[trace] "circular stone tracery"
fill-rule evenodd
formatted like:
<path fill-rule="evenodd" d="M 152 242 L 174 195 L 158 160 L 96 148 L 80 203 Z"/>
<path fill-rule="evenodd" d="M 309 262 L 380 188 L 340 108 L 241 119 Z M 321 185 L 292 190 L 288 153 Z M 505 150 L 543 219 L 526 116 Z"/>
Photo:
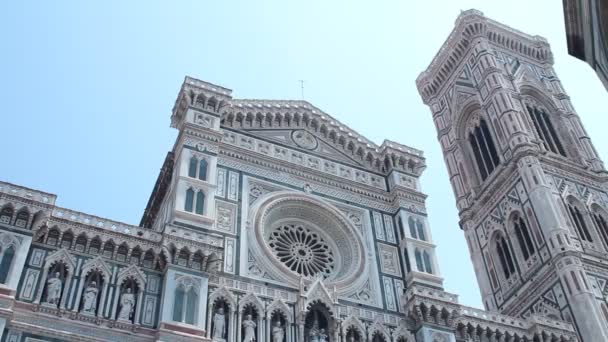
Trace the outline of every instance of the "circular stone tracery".
<path fill-rule="evenodd" d="M 272 231 L 269 237 L 268 244 L 277 258 L 279 260 L 293 271 L 306 276 L 312 276 L 320 274 L 326 277 L 335 269 L 333 252 L 330 247 L 321 236 L 310 229 L 300 224 L 286 224 L 277 227 Z"/>
<path fill-rule="evenodd" d="M 275 191 L 261 196 L 255 202 L 250 212 L 252 239 L 248 242 L 253 260 L 263 260 L 264 271 L 268 273 L 268 278 L 293 286 L 298 286 L 303 277 L 309 279 L 319 277 L 325 278 L 324 283 L 328 286 L 335 286 L 338 292 L 363 286 L 367 267 L 367 261 L 362 236 L 350 220 L 339 210 L 329 203 L 305 193 L 286 191 Z"/>

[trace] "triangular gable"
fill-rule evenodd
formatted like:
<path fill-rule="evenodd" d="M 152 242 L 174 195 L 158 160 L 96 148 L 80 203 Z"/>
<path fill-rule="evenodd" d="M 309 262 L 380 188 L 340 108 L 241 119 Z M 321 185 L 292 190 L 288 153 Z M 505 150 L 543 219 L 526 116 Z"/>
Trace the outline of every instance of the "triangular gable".
<path fill-rule="evenodd" d="M 257 297 L 251 292 L 244 297 L 239 301 L 239 311 L 243 311 L 247 305 L 251 305 L 257 310 L 258 314 L 262 314 L 264 311 L 264 306 Z"/>
<path fill-rule="evenodd" d="M 305 307 L 308 308 L 308 306 L 313 304 L 316 302 L 320 302 L 326 305 L 332 315 L 336 314 L 334 306 L 337 302 L 334 295 L 333 297 L 324 284 L 321 278 L 317 278 L 309 288 L 304 295 L 306 298 L 306 303 Z"/>
<path fill-rule="evenodd" d="M 138 267 L 134 265 L 131 265 L 121 270 L 118 274 L 117 280 L 117 284 L 121 285 L 124 280 L 128 278 L 131 278 L 135 280 L 140 288 L 143 289 L 146 282 L 146 276 L 144 272 Z"/>
<path fill-rule="evenodd" d="M 358 166 L 362 166 L 361 161 L 352 158 L 343 152 L 333 147 L 331 142 L 327 142 L 315 132 L 307 129 L 241 129 L 247 134 L 263 140 L 274 142 L 312 154 L 339 162 L 350 164 Z"/>
<path fill-rule="evenodd" d="M 111 272 L 109 268 L 105 262 L 103 260 L 101 256 L 94 257 L 96 258 L 91 259 L 84 263 L 82 267 L 82 274 L 86 277 L 88 273 L 93 270 L 97 270 L 101 272 L 106 280 L 110 278 Z"/>
<path fill-rule="evenodd" d="M 208 301 L 210 306 L 214 305 L 217 300 L 221 299 L 225 300 L 231 310 L 233 310 L 237 309 L 235 297 L 232 294 L 225 286 L 221 286 L 212 292 L 209 296 Z"/>
<path fill-rule="evenodd" d="M 358 331 L 361 337 L 365 336 L 366 329 L 362 322 L 356 317 L 351 315 L 342 323 L 342 332 L 345 337 L 348 331 L 351 327 Z"/>
<path fill-rule="evenodd" d="M 273 313 L 277 312 L 282 313 L 284 317 L 287 321 L 289 323 L 291 323 L 292 319 L 292 315 L 289 308 L 282 299 L 278 298 L 275 298 L 275 299 L 268 307 L 266 311 L 267 318 L 269 321 L 272 317 Z"/>
<path fill-rule="evenodd" d="M 56 262 L 63 262 L 67 267 L 69 272 L 74 272 L 75 268 L 75 262 L 73 258 L 67 251 L 65 248 L 62 248 L 53 253 L 49 254 L 45 260 L 45 268 L 48 268 Z"/>

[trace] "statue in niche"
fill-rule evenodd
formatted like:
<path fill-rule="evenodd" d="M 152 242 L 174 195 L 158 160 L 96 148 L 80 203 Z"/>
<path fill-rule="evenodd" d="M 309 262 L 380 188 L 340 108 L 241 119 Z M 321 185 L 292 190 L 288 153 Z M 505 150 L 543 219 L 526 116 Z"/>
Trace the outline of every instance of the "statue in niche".
<path fill-rule="evenodd" d="M 243 342 L 251 342 L 256 340 L 255 337 L 255 331 L 256 323 L 252 320 L 252 316 L 251 314 L 247 314 L 245 319 L 242 324 L 244 328 L 245 332 L 243 340 Z"/>
<path fill-rule="evenodd" d="M 92 281 L 87 287 L 84 292 L 83 307 L 83 311 L 86 313 L 95 313 L 96 308 L 97 304 L 97 298 L 99 290 L 97 286 L 95 281 Z"/>
<path fill-rule="evenodd" d="M 327 342 L 328 335 L 325 333 L 325 329 L 320 329 L 318 337 L 318 342 Z"/>
<path fill-rule="evenodd" d="M 48 278 L 47 283 L 47 290 L 46 303 L 54 305 L 58 305 L 60 300 L 63 283 L 60 276 L 60 272 L 56 272 L 54 277 Z"/>
<path fill-rule="evenodd" d="M 129 321 L 132 314 L 134 310 L 135 302 L 135 297 L 130 286 L 121 296 L 119 301 L 121 306 L 118 316 L 118 320 Z"/>
<path fill-rule="evenodd" d="M 225 333 L 225 319 L 224 310 L 222 307 L 218 308 L 213 317 L 213 328 L 212 337 L 214 341 L 223 341 Z"/>
<path fill-rule="evenodd" d="M 283 342 L 284 338 L 284 334 L 285 334 L 284 330 L 281 325 L 281 322 L 277 320 L 272 330 L 272 332 L 273 342 Z"/>
<path fill-rule="evenodd" d="M 324 329 L 320 329 L 318 321 L 315 317 L 312 328 L 310 329 L 309 336 L 309 341 L 312 342 L 326 342 L 326 338 L 328 336 L 324 334 Z"/>

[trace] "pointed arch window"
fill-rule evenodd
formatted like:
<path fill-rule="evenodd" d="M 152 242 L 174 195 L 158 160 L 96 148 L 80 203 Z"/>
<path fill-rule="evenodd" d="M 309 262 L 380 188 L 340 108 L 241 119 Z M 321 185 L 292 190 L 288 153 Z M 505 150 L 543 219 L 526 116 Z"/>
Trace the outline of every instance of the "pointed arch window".
<path fill-rule="evenodd" d="M 505 278 L 510 278 L 515 272 L 515 262 L 506 240 L 504 237 L 501 236 L 497 238 L 495 244 L 496 250 Z"/>
<path fill-rule="evenodd" d="M 416 223 L 417 228 L 418 238 L 421 240 L 426 241 L 425 231 L 424 230 L 424 226 L 421 220 L 419 218 Z"/>
<path fill-rule="evenodd" d="M 101 241 L 99 237 L 95 237 L 91 242 L 89 248 L 89 253 L 92 254 L 96 254 L 100 252 L 101 245 Z"/>
<path fill-rule="evenodd" d="M 424 272 L 424 266 L 422 258 L 422 255 L 419 249 L 416 249 L 414 253 L 415 253 L 416 264 L 418 271 L 423 272 Z"/>
<path fill-rule="evenodd" d="M 203 158 L 203 159 L 200 160 L 199 165 L 199 169 L 198 178 L 201 180 L 206 181 L 207 179 L 207 173 L 208 165 L 207 160 Z"/>
<path fill-rule="evenodd" d="M 500 163 L 497 151 L 485 119 L 481 119 L 479 125 L 477 126 L 469 133 L 468 140 L 474 156 L 482 181 L 486 179 Z"/>
<path fill-rule="evenodd" d="M 196 200 L 196 204 L 195 213 L 203 216 L 204 210 L 205 195 L 203 191 L 199 190 L 197 194 Z"/>
<path fill-rule="evenodd" d="M 596 225 L 605 244 L 608 246 L 608 223 L 605 218 L 603 214 L 599 212 L 600 211 L 596 209 L 593 213 L 593 219 Z"/>
<path fill-rule="evenodd" d="M 533 123 L 538 136 L 542 141 L 546 149 L 556 154 L 566 156 L 565 151 L 546 111 L 542 108 L 531 104 L 527 104 L 526 109 Z"/>
<path fill-rule="evenodd" d="M 194 196 L 194 191 L 192 188 L 188 188 L 186 192 L 185 207 L 185 211 L 190 212 L 194 211 L 193 210 Z"/>
<path fill-rule="evenodd" d="M 21 228 L 26 228 L 30 216 L 28 211 L 24 209 L 22 209 L 17 213 L 15 221 L 15 226 Z"/>
<path fill-rule="evenodd" d="M 205 181 L 207 180 L 208 166 L 208 161 L 204 158 L 199 159 L 194 156 L 190 158 L 188 170 L 188 176 L 192 178 L 197 178 L 201 180 Z"/>
<path fill-rule="evenodd" d="M 205 194 L 203 190 L 198 190 L 196 191 L 189 187 L 186 191 L 185 205 L 184 207 L 185 211 L 189 212 L 193 212 L 199 215 L 204 215 L 205 199 Z"/>
<path fill-rule="evenodd" d="M 14 258 L 15 252 L 14 246 L 10 245 L 7 249 L 3 250 L 1 256 L 2 260 L 0 262 L 0 283 L 4 284 L 7 282 L 10 269 Z"/>
<path fill-rule="evenodd" d="M 572 202 L 568 203 L 568 208 L 578 236 L 582 240 L 589 242 L 593 242 L 591 235 L 583 215 L 579 207 Z"/>
<path fill-rule="evenodd" d="M 411 217 L 408 219 L 408 223 L 411 237 L 413 238 L 417 238 L 416 225 L 415 221 L 413 217 Z"/>
<path fill-rule="evenodd" d="M 11 205 L 6 205 L 0 212 L 0 223 L 8 224 L 12 221 L 12 217 L 14 212 L 12 207 L 9 206 Z"/>
<path fill-rule="evenodd" d="M 198 163 L 198 161 L 196 157 L 192 157 L 190 160 L 189 164 L 188 175 L 189 177 L 196 178 L 197 169 Z"/>
<path fill-rule="evenodd" d="M 424 252 L 423 250 L 423 258 L 425 270 L 426 273 L 433 274 L 433 272 L 431 260 L 429 253 L 425 250 Z"/>
<path fill-rule="evenodd" d="M 514 228 L 518 241 L 522 253 L 525 260 L 528 260 L 530 256 L 535 253 L 535 248 L 528 228 L 525 222 L 522 217 L 517 217 L 514 221 Z"/>
<path fill-rule="evenodd" d="M 187 286 L 183 284 L 179 284 L 175 291 L 173 311 L 173 321 L 177 322 L 181 322 L 192 325 L 196 324 L 196 320 L 198 299 L 198 294 L 192 283 Z"/>

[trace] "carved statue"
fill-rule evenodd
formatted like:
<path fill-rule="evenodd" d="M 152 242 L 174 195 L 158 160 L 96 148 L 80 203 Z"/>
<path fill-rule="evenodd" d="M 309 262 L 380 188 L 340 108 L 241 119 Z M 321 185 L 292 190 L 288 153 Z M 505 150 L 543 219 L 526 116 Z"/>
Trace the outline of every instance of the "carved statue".
<path fill-rule="evenodd" d="M 221 340 L 225 339 L 224 338 L 225 332 L 225 321 L 224 310 L 222 307 L 218 308 L 213 317 L 213 328 L 212 337 L 214 341 Z"/>
<path fill-rule="evenodd" d="M 320 329 L 320 331 L 318 335 L 318 342 L 327 342 L 328 335 L 325 333 L 325 329 Z"/>
<path fill-rule="evenodd" d="M 322 329 L 320 331 L 318 324 L 318 322 L 315 318 L 315 322 L 314 320 L 313 325 L 309 333 L 309 341 L 312 342 L 321 342 L 320 338 L 320 334 Z"/>
<path fill-rule="evenodd" d="M 244 339 L 243 337 L 243 342 L 251 342 L 256 340 L 255 337 L 255 330 L 256 324 L 252 319 L 252 315 L 248 314 L 242 324 L 245 330 Z"/>
<path fill-rule="evenodd" d="M 47 280 L 47 290 L 46 303 L 56 305 L 58 305 L 61 296 L 61 292 L 63 284 L 60 276 L 60 272 L 56 272 L 54 277 Z"/>
<path fill-rule="evenodd" d="M 135 298 L 130 287 L 126 289 L 126 292 L 121 295 L 120 301 L 121 308 L 118 315 L 118 320 L 124 320 L 128 321 L 133 313 L 135 305 Z"/>
<path fill-rule="evenodd" d="M 273 342 L 283 342 L 284 338 L 284 334 L 285 334 L 284 330 L 281 325 L 280 321 L 276 321 L 272 331 Z"/>
<path fill-rule="evenodd" d="M 84 292 L 83 307 L 83 311 L 87 313 L 95 313 L 96 308 L 97 304 L 97 298 L 99 290 L 98 289 L 95 281 L 92 281 L 87 287 Z"/>

